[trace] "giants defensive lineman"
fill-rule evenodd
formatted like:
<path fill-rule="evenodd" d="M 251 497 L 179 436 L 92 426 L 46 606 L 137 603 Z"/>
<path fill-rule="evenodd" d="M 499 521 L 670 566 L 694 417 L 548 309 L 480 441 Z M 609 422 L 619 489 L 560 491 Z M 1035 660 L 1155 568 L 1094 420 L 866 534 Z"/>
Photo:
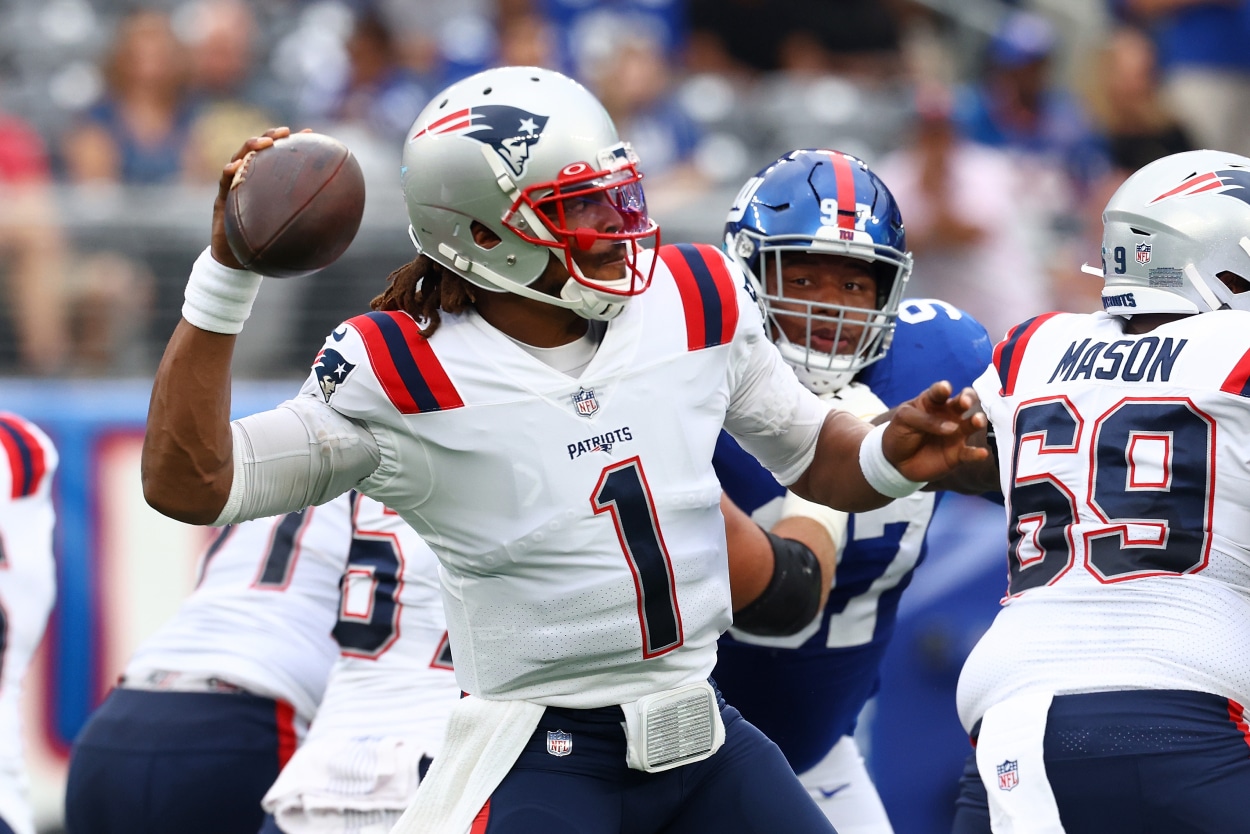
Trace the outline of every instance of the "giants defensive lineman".
<path fill-rule="evenodd" d="M 647 215 L 635 158 L 593 95 L 561 74 L 515 66 L 480 73 L 440 93 L 417 119 L 404 150 L 404 188 L 420 258 L 397 271 L 374 310 L 334 330 L 302 395 L 271 411 L 228 422 L 230 355 L 260 281 L 239 268 L 224 238 L 223 199 L 244 154 L 265 151 L 285 128 L 248 141 L 222 173 L 211 244 L 191 273 L 183 316 L 158 370 L 144 451 L 145 495 L 160 511 L 191 522 L 221 523 L 321 502 L 353 486 L 395 508 L 437 552 L 458 683 L 470 695 L 455 704 L 445 745 L 396 830 L 461 834 L 473 824 L 489 834 L 562 830 L 582 832 L 831 831 L 774 746 L 718 698 L 708 683 L 718 636 L 731 622 L 727 562 L 712 451 L 723 426 L 800 494 L 855 510 L 875 508 L 986 452 L 965 444 L 983 418 L 964 416 L 973 398 L 942 383 L 902 406 L 889 426 L 876 429 L 818 400 L 798 384 L 745 305 L 741 275 L 712 247 L 641 248 L 658 231 Z"/>
<path fill-rule="evenodd" d="M 0 664 L 0 834 L 35 834 L 35 824 L 28 796 L 28 782 L 23 751 L 20 713 L 23 678 L 42 637 L 56 596 L 56 572 L 53 547 L 55 512 L 51 492 L 59 454 L 47 435 L 34 424 L 12 413 L 0 413 Z"/>
<path fill-rule="evenodd" d="M 746 183 L 727 218 L 725 247 L 750 278 L 779 351 L 807 387 L 870 420 L 943 376 L 959 387 L 971 383 L 990 362 L 990 344 L 984 328 L 970 316 L 938 300 L 900 300 L 912 265 L 898 208 L 885 184 L 859 159 L 831 150 L 798 150 L 782 156 Z M 877 688 L 879 665 L 892 634 L 899 598 L 925 553 L 925 534 L 935 506 L 935 493 L 919 492 L 876 511 L 847 515 L 797 499 L 724 434 L 713 462 L 728 496 L 764 526 L 804 539 L 818 554 L 827 553 L 826 576 L 832 588 L 822 614 L 793 637 L 760 637 L 732 629 L 722 638 L 714 678 L 728 700 L 780 747 L 805 786 L 841 834 L 889 834 L 891 826 L 852 737 L 858 714 Z"/>
<path fill-rule="evenodd" d="M 1250 734 L 1243 708 L 1250 702 L 1250 461 L 1246 454 L 1250 374 L 1250 160 L 1228 152 L 1194 151 L 1167 157 L 1136 171 L 1110 198 L 1103 215 L 1103 313 L 1040 315 L 1013 328 L 976 385 L 996 438 L 1002 491 L 1007 497 L 1009 586 L 1004 606 L 963 667 L 958 690 L 959 717 L 977 744 L 965 776 L 954 829 L 959 834 L 995 832 L 1187 832 L 1217 834 L 1250 830 L 1245 798 L 1250 790 Z"/>

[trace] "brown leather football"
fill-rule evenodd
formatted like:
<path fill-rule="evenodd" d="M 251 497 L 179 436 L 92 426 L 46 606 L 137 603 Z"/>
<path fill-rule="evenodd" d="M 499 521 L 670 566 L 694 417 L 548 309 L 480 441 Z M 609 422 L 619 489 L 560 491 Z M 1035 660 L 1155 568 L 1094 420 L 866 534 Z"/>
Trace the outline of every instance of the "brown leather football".
<path fill-rule="evenodd" d="M 365 183 L 359 164 L 347 146 L 329 136 L 315 133 L 297 133 L 275 141 L 271 147 L 249 154 L 232 185 L 226 200 L 225 231 L 232 252 L 244 267 L 266 276 L 287 278 L 308 275 L 330 265 L 345 252 L 359 229 L 365 202 Z"/>

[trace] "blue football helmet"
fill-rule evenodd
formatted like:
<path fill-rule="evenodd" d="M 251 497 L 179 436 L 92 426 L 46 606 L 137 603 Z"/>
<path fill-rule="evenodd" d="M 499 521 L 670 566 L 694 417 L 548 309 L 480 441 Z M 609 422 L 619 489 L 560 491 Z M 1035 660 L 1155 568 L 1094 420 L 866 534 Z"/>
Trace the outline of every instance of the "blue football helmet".
<path fill-rule="evenodd" d="M 854 375 L 886 354 L 898 313 L 898 306 L 912 269 L 913 257 L 906 249 L 905 233 L 898 207 L 888 188 L 860 159 L 834 150 L 802 149 L 785 154 L 747 182 L 737 196 L 726 220 L 724 248 L 746 273 L 759 302 L 767 326 L 782 355 L 809 389 L 818 394 L 834 392 L 850 382 Z M 786 297 L 781 276 L 783 252 L 799 252 L 857 259 L 871 263 L 876 281 L 876 307 L 872 309 L 811 302 Z M 859 338 L 848 353 L 825 353 L 810 347 L 814 331 L 832 332 L 835 345 L 845 330 L 848 334 L 860 327 Z M 792 343 L 778 323 L 783 317 L 802 319 L 808 337 L 803 344 Z"/>

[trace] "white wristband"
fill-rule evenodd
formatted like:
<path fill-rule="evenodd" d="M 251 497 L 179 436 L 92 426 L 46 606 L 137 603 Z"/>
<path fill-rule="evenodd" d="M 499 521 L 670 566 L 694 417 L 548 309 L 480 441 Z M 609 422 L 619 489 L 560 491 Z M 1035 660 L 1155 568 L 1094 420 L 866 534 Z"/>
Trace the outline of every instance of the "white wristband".
<path fill-rule="evenodd" d="M 893 498 L 901 498 L 906 497 L 923 487 L 925 483 L 912 481 L 903 476 L 886 458 L 883 448 L 883 436 L 888 424 L 882 424 L 873 428 L 862 440 L 859 451 L 859 463 L 864 476 L 872 488 L 883 495 Z"/>
<path fill-rule="evenodd" d="M 184 295 L 183 318 L 196 327 L 206 331 L 225 334 L 238 334 L 249 316 L 261 282 L 261 276 L 248 270 L 233 269 L 220 264 L 211 256 L 211 246 L 202 252 L 193 265 Z"/>

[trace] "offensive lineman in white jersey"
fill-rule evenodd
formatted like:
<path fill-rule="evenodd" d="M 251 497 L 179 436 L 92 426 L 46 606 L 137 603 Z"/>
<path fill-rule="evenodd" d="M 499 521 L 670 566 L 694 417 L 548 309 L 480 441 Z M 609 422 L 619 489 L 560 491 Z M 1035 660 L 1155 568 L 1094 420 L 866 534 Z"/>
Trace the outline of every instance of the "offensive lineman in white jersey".
<path fill-rule="evenodd" d="M 53 478 L 58 464 L 58 453 L 48 436 L 34 424 L 12 413 L 0 413 L 0 665 L 0 834 L 35 834 L 35 824 L 28 796 L 28 782 L 22 748 L 20 718 L 23 677 L 42 638 L 57 592 L 53 543 L 55 511 L 51 494 Z"/>
<path fill-rule="evenodd" d="M 354 549 L 353 515 L 356 495 L 347 493 L 318 507 L 225 527 L 202 555 L 197 586 L 172 618 L 134 652 L 119 682 L 79 734 L 72 749 L 66 796 L 66 828 L 75 834 L 175 831 L 191 834 L 255 834 L 263 820 L 260 800 L 294 750 L 316 711 L 338 649 L 331 632 L 339 627 L 339 581 Z"/>
<path fill-rule="evenodd" d="M 1250 159 L 1214 150 L 1168 156 L 1137 171 L 1112 196 L 1103 214 L 1103 312 L 1085 315 L 1047 314 L 1019 324 L 996 349 L 994 363 L 975 385 L 995 434 L 1002 489 L 1008 500 L 1009 587 L 1002 611 L 966 661 L 958 687 L 959 717 L 977 745 L 965 774 L 953 830 L 958 834 L 1018 832 L 1188 832 L 1214 834 L 1250 830 L 1250 734 L 1242 708 L 1250 701 L 1250 435 Z"/>
<path fill-rule="evenodd" d="M 145 495 L 162 512 L 195 523 L 220 523 L 321 502 L 353 486 L 395 508 L 437 552 L 458 683 L 470 696 L 456 703 L 445 745 L 396 831 L 463 832 L 472 824 L 491 834 L 548 831 L 818 831 L 831 831 L 774 746 L 721 701 L 707 683 L 717 637 L 731 622 L 720 493 L 709 460 L 722 425 L 800 494 L 852 510 L 875 507 L 986 453 L 964 443 L 983 418 L 964 415 L 973 399 L 941 383 L 903 406 L 889 426 L 876 429 L 815 399 L 784 366 L 741 290 L 742 276 L 712 247 L 640 248 L 658 230 L 647 216 L 634 155 L 592 95 L 557 72 L 515 67 L 482 72 L 441 92 L 418 118 L 404 150 L 405 193 L 420 258 L 398 271 L 373 313 L 350 320 L 331 334 L 301 395 L 271 411 L 229 423 L 229 358 L 260 281 L 238 268 L 224 237 L 221 205 L 245 154 L 265 151 L 285 128 L 248 141 L 222 173 L 211 244 L 191 273 L 183 315 L 156 376 L 144 455 Z"/>
<path fill-rule="evenodd" d="M 228 526 L 204 554 L 200 583 L 173 619 L 134 653 L 120 684 L 97 711 L 76 742 L 71 761 L 66 813 L 70 831 L 165 831 L 255 834 L 262 822 L 261 799 L 282 768 L 283 779 L 274 790 L 275 805 L 292 816 L 326 801 L 352 820 L 328 830 L 345 831 L 376 816 L 369 807 L 403 808 L 441 742 L 450 708 L 460 694 L 453 677 L 432 551 L 398 515 L 371 499 L 351 491 L 318 508 Z M 351 730 L 358 724 L 385 728 L 387 739 L 361 738 Z M 324 781 L 306 785 L 318 765 L 327 767 Z M 323 827 L 334 815 L 308 813 Z"/>
<path fill-rule="evenodd" d="M 339 621 L 333 634 L 342 649 L 307 737 L 264 798 L 264 808 L 270 815 L 261 831 L 290 834 L 385 834 L 407 806 L 443 741 L 450 712 L 461 695 L 454 677 L 434 553 L 397 514 L 361 495 L 354 524 L 356 543 L 346 571 Z"/>

